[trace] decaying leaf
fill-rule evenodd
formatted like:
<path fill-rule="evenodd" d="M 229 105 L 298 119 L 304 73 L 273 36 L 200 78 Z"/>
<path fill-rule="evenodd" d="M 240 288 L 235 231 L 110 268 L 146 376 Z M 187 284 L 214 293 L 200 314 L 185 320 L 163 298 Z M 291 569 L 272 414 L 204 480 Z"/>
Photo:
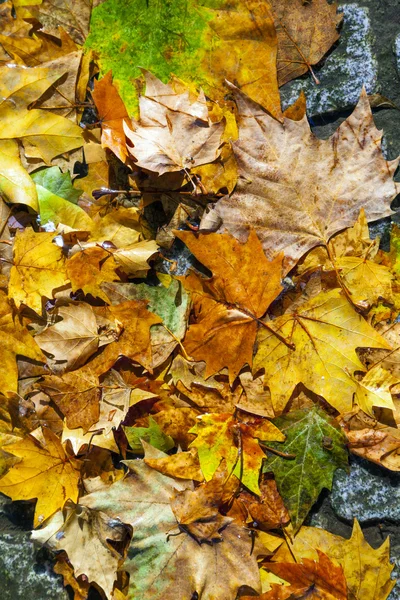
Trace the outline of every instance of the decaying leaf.
<path fill-rule="evenodd" d="M 306 252 L 314 246 L 326 245 L 333 234 L 353 224 L 363 206 L 368 220 L 372 221 L 391 214 L 390 203 L 399 191 L 399 185 L 392 180 L 399 160 L 388 162 L 383 157 L 380 145 L 382 135 L 375 127 L 366 93 L 362 92 L 359 102 L 353 113 L 344 121 L 329 140 L 320 140 L 314 136 L 305 117 L 300 121 L 285 120 L 283 125 L 273 119 L 242 93 L 234 91 L 239 110 L 239 139 L 233 146 L 239 169 L 239 180 L 234 194 L 219 201 L 202 226 L 215 228 L 222 221 L 222 230 L 230 232 L 242 241 L 247 239 L 249 228 L 254 227 L 269 258 L 284 250 L 286 271 Z"/>
<path fill-rule="evenodd" d="M 313 75 L 312 66 L 319 62 L 339 37 L 338 29 L 343 19 L 343 14 L 337 14 L 337 2 L 329 3 L 325 0 L 314 0 L 307 2 L 300 0 L 269 0 L 272 6 L 278 38 L 278 46 L 277 65 L 278 81 L 280 86 L 310 70 Z"/>
<path fill-rule="evenodd" d="M 63 550 L 67 553 L 69 561 L 73 566 L 76 579 L 84 574 L 88 581 L 97 583 L 104 591 L 107 598 L 112 598 L 112 593 L 117 574 L 118 567 L 122 561 L 122 557 L 108 542 L 123 542 L 128 534 L 127 528 L 116 519 L 111 519 L 99 511 L 94 511 L 79 505 L 69 505 L 64 512 L 59 510 L 45 527 L 32 533 L 32 540 L 44 544 L 56 552 Z"/>

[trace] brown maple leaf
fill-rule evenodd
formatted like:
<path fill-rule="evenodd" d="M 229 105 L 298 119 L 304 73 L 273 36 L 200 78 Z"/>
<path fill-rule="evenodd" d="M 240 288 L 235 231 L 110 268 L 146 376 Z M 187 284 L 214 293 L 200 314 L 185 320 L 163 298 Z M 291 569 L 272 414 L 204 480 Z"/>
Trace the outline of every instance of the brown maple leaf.
<path fill-rule="evenodd" d="M 188 92 L 179 94 L 173 102 L 174 90 L 168 85 L 164 84 L 146 72 L 146 96 L 140 99 L 140 112 L 141 118 L 140 125 L 131 130 L 128 126 L 124 126 L 126 136 L 130 142 L 129 150 L 138 166 L 157 173 L 161 175 L 171 171 L 188 171 L 192 167 L 209 163 L 217 159 L 220 153 L 221 139 L 224 127 L 222 123 L 209 123 L 208 112 L 204 94 L 200 93 L 197 101 L 190 103 Z M 153 86 L 149 93 L 147 81 Z"/>
<path fill-rule="evenodd" d="M 210 234 L 176 231 L 176 236 L 184 242 L 193 253 L 214 275 L 208 280 L 192 274 L 182 280 L 185 286 L 192 294 L 194 313 L 194 322 L 189 327 L 184 343 L 186 351 L 196 360 L 204 360 L 206 364 L 205 378 L 228 366 L 231 384 L 245 363 L 252 365 L 253 347 L 260 319 L 281 290 L 281 255 L 270 262 L 266 259 L 259 240 L 255 232 L 251 231 L 246 243 L 242 244 L 230 235 Z"/>
<path fill-rule="evenodd" d="M 320 140 L 312 133 L 306 117 L 299 121 L 285 119 L 283 124 L 274 120 L 257 105 L 239 91 L 234 92 L 239 110 L 239 140 L 233 144 L 239 168 L 239 181 L 233 196 L 223 198 L 203 221 L 202 228 L 215 229 L 222 224 L 221 231 L 228 231 L 242 241 L 247 239 L 249 228 L 253 227 L 259 236 L 266 254 L 270 257 L 280 251 L 285 253 L 285 273 L 289 270 L 302 255 L 313 247 L 326 244 L 335 233 L 354 224 L 361 208 L 365 208 L 367 220 L 372 221 L 392 214 L 390 203 L 400 190 L 400 185 L 392 181 L 399 159 L 389 162 L 384 159 L 380 144 L 382 135 L 374 125 L 365 89 L 354 111 L 328 140 Z"/>

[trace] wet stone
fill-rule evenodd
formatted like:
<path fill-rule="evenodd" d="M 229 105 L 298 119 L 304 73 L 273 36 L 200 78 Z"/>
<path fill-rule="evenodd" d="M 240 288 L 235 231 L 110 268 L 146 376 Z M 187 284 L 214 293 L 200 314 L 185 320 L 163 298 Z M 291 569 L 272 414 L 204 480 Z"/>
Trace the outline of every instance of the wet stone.
<path fill-rule="evenodd" d="M 321 84 L 317 85 L 309 74 L 298 80 L 290 82 L 281 88 L 282 105 L 284 109 L 296 100 L 303 89 L 307 99 L 307 112 L 310 117 L 320 114 L 343 110 L 355 105 L 358 100 L 363 84 L 369 94 L 377 92 L 378 66 L 373 49 L 374 36 L 372 30 L 369 9 L 351 2 L 340 7 L 338 12 L 343 12 L 344 20 L 340 39 L 337 45 L 323 62 L 322 66 L 313 69 Z"/>

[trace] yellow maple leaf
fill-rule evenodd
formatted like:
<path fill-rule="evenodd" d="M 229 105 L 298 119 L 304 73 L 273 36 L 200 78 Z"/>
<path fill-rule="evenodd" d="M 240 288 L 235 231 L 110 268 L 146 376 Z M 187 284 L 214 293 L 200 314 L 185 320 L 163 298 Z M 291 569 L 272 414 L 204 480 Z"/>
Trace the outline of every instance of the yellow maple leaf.
<path fill-rule="evenodd" d="M 356 353 L 357 347 L 389 348 L 388 344 L 354 309 L 339 289 L 322 292 L 301 306 L 269 323 L 281 336 L 280 340 L 272 333 L 266 329 L 260 329 L 258 335 L 258 348 L 253 364 L 255 370 L 265 368 L 265 384 L 270 388 L 272 401 L 275 411 L 283 410 L 297 384 L 302 383 L 313 392 L 320 395 L 340 412 L 349 412 L 352 407 L 353 396 L 357 385 L 353 377 L 354 372 L 365 370 Z"/>
<path fill-rule="evenodd" d="M 9 297 L 13 299 L 17 307 L 24 304 L 40 314 L 42 310 L 42 297 L 53 298 L 53 290 L 68 283 L 65 267 L 65 263 L 61 248 L 52 243 L 55 233 L 36 233 L 30 227 L 22 232 L 18 231 L 15 238 L 13 267 L 11 269 L 9 287 Z"/>
<path fill-rule="evenodd" d="M 80 475 L 78 469 L 80 461 L 70 461 L 63 448 L 57 436 L 48 428 L 42 428 L 44 445 L 40 444 L 34 437 L 28 436 L 24 439 L 8 446 L 7 451 L 19 457 L 21 461 L 12 467 L 0 481 L 0 491 L 14 500 L 28 500 L 37 498 L 34 520 L 34 527 L 38 526 L 50 516 L 64 506 L 65 502 L 69 499 L 76 502 L 78 498 L 78 485 Z"/>
<path fill-rule="evenodd" d="M 310 527 L 302 527 L 294 539 L 293 544 L 289 541 L 280 547 L 274 557 L 274 561 L 296 562 L 304 558 L 314 560 L 318 558 L 317 549 L 326 553 L 328 557 L 342 566 L 346 580 L 349 600 L 385 600 L 394 586 L 396 581 L 390 578 L 393 566 L 390 562 L 390 543 L 388 537 L 379 548 L 373 549 L 366 541 L 358 521 L 355 519 L 351 538 L 347 540 L 318 528 Z"/>

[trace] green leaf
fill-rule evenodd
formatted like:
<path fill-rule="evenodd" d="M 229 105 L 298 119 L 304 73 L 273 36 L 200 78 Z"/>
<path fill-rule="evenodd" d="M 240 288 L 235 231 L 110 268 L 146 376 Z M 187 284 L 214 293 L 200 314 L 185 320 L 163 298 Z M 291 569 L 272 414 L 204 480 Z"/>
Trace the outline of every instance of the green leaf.
<path fill-rule="evenodd" d="M 38 196 L 40 217 L 42 225 L 51 222 L 56 226 L 61 223 L 74 229 L 86 230 L 90 230 L 93 225 L 92 219 L 89 216 L 81 207 L 55 194 L 38 184 L 36 184 L 37 196 Z"/>
<path fill-rule="evenodd" d="M 278 489 L 290 514 L 293 527 L 297 532 L 312 506 L 316 501 L 323 488 L 331 489 L 334 474 L 337 468 L 346 468 L 348 463 L 348 457 L 345 444 L 346 439 L 343 433 L 334 420 L 318 407 L 306 409 L 291 412 L 272 421 L 286 436 L 286 441 L 282 443 L 269 443 L 268 445 L 286 454 L 295 455 L 295 459 L 285 458 L 270 454 L 263 468 L 263 472 L 273 472 L 277 483 Z"/>
<path fill-rule="evenodd" d="M 56 195 L 75 204 L 82 193 L 82 190 L 74 188 L 72 182 L 71 177 L 69 172 L 63 173 L 59 167 L 55 166 L 54 167 L 46 168 L 36 172 L 31 175 L 34 182 Z"/>
<path fill-rule="evenodd" d="M 130 115 L 138 116 L 138 85 L 134 80 L 141 75 L 140 67 L 148 69 L 166 84 L 172 73 L 185 81 L 194 83 L 213 99 L 223 98 L 226 93 L 225 80 L 234 81 L 256 101 L 264 105 L 268 102 L 268 109 L 279 118 L 280 112 L 278 87 L 275 67 L 277 43 L 273 20 L 266 3 L 253 3 L 251 11 L 246 0 L 163 0 L 107 0 L 92 10 L 90 33 L 85 44 L 87 49 L 92 49 L 98 58 L 102 76 L 112 69 L 113 78 Z"/>
<path fill-rule="evenodd" d="M 149 415 L 149 427 L 124 427 L 124 431 L 131 449 L 138 454 L 143 454 L 143 448 L 141 440 L 143 440 L 159 450 L 166 452 L 174 447 L 175 443 L 172 437 L 165 434 L 154 419 Z"/>

